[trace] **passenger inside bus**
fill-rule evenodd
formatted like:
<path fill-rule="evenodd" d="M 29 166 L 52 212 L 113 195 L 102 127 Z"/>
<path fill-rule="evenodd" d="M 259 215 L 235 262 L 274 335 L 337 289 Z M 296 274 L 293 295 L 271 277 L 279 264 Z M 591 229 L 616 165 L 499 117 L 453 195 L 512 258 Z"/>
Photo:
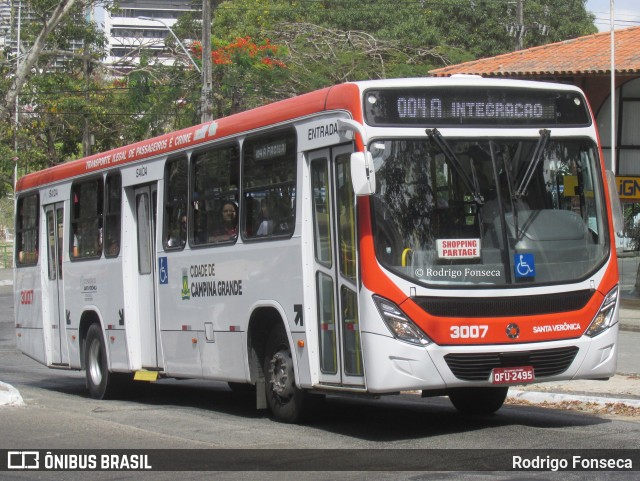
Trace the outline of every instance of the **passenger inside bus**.
<path fill-rule="evenodd" d="M 221 220 L 214 234 L 214 242 L 222 242 L 234 239 L 237 237 L 237 206 L 234 202 L 228 201 L 223 204 L 221 212 Z"/>
<path fill-rule="evenodd" d="M 274 227 L 274 222 L 271 218 L 270 214 L 270 210 L 266 199 L 262 199 L 260 206 L 260 212 L 259 216 L 258 227 L 256 231 L 256 236 L 264 236 L 271 235 L 273 231 Z"/>

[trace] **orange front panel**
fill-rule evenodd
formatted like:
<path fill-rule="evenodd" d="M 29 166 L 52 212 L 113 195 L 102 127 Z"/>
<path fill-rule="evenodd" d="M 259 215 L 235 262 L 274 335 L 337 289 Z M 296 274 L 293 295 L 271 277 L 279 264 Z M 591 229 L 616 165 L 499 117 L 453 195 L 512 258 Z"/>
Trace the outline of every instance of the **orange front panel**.
<path fill-rule="evenodd" d="M 600 292 L 595 292 L 588 304 L 580 311 L 565 312 L 553 314 L 503 317 L 466 318 L 432 317 L 409 298 L 400 306 L 407 315 L 434 341 L 440 345 L 514 344 L 515 343 L 538 342 L 581 337 L 597 313 L 604 298 Z"/>
<path fill-rule="evenodd" d="M 458 318 L 434 317 L 426 312 L 414 302 L 389 278 L 376 260 L 373 240 L 369 197 L 360 197 L 358 201 L 360 238 L 360 264 L 362 281 L 367 289 L 394 302 L 424 331 L 427 336 L 440 345 L 462 345 L 507 344 L 531 342 L 538 342 L 581 337 L 592 321 L 599 309 L 605 296 L 618 282 L 616 259 L 611 260 L 599 288 L 585 307 L 577 311 L 541 315 L 523 316 L 473 318 L 456 317 Z M 486 297 L 492 297 L 491 291 L 487 291 Z"/>

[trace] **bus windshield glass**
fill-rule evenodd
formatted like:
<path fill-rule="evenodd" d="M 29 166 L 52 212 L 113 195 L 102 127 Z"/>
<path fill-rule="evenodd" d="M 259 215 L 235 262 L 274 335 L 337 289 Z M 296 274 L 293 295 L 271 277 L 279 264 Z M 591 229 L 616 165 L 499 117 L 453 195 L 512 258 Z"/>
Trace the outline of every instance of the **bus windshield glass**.
<path fill-rule="evenodd" d="M 416 283 L 441 287 L 537 285 L 578 281 L 585 278 L 601 265 L 609 254 L 609 237 L 596 144 L 588 138 L 566 138 L 550 136 L 548 131 L 541 129 L 539 137 L 470 139 L 442 137 L 434 128 L 424 139 L 377 139 L 369 145 L 376 170 L 377 191 L 373 197 L 374 229 L 376 254 L 380 263 L 393 272 Z"/>

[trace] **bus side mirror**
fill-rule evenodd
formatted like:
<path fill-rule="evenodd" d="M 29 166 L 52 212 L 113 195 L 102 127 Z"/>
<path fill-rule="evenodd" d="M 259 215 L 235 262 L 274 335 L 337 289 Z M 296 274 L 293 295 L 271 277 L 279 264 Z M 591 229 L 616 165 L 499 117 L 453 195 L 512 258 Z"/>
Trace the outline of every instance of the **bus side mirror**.
<path fill-rule="evenodd" d="M 351 172 L 351 177 L 354 193 L 360 196 L 374 194 L 376 189 L 375 172 L 372 156 L 370 152 L 355 152 L 351 154 L 350 164 Z"/>
<path fill-rule="evenodd" d="M 606 172 L 606 178 L 608 186 L 610 206 L 613 219 L 614 231 L 621 234 L 624 230 L 624 225 L 623 214 L 620 200 L 618 195 L 617 186 L 615 175 L 612 171 L 608 170 Z"/>

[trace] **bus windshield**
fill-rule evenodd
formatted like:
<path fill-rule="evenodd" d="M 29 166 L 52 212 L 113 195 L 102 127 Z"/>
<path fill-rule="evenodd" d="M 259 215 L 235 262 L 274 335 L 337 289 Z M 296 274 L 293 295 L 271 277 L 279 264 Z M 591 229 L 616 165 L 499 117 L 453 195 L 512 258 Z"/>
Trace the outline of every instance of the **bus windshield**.
<path fill-rule="evenodd" d="M 444 138 L 436 131 L 429 131 L 424 139 L 377 139 L 369 145 L 376 170 L 377 189 L 372 201 L 376 255 L 381 264 L 393 272 L 414 282 L 440 287 L 537 285 L 577 281 L 585 278 L 601 265 L 609 253 L 609 238 L 603 192 L 596 144 L 588 138 L 563 138 L 550 136 L 548 131 L 541 129 L 539 137 L 516 138 Z"/>

